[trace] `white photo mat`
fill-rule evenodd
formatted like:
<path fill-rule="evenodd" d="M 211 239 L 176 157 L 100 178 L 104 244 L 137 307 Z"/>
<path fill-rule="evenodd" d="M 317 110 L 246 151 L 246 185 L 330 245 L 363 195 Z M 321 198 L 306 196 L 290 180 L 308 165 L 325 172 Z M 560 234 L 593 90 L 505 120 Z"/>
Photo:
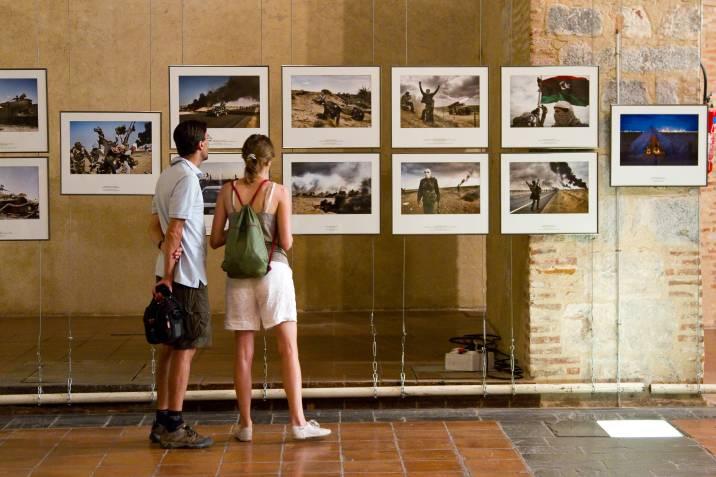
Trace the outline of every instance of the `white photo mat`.
<path fill-rule="evenodd" d="M 375 148 L 380 147 L 380 66 L 343 66 L 339 67 L 319 66 L 282 66 L 282 108 L 283 148 L 351 148 L 356 147 Z M 358 76 L 370 76 L 371 107 L 370 114 L 371 127 L 314 127 L 294 128 L 292 118 L 292 84 L 294 76 Z"/>
<path fill-rule="evenodd" d="M 598 234 L 598 192 L 597 153 L 585 152 L 575 153 L 547 153 L 501 154 L 501 234 Z M 510 181 L 511 183 L 510 165 L 514 163 L 547 163 L 551 162 L 588 162 L 588 213 L 538 213 L 516 214 L 511 212 Z M 526 197 L 526 204 L 530 202 Z M 529 207 L 528 204 L 521 207 Z"/>
<path fill-rule="evenodd" d="M 595 66 L 506 66 L 501 68 L 501 103 L 502 107 L 501 120 L 501 148 L 575 148 L 592 149 L 598 147 L 599 74 L 599 68 Z M 568 76 L 587 77 L 589 81 L 589 122 L 587 127 L 512 127 L 511 122 L 511 91 L 512 77 L 541 77 L 545 79 L 557 76 Z M 525 105 L 524 112 L 528 112 L 538 106 L 536 101 L 534 104 Z M 529 90 L 533 95 L 539 91 L 535 81 L 534 90 Z M 548 106 L 549 111 L 553 110 Z"/>
<path fill-rule="evenodd" d="M 48 160 L 45 156 L 35 158 L 0 158 L 0 183 L 8 190 L 0 192 L 0 196 L 11 193 L 13 194 L 28 193 L 25 189 L 28 185 L 33 191 L 29 193 L 28 200 L 34 200 L 34 187 L 37 187 L 37 200 L 39 204 L 39 218 L 35 219 L 4 218 L 0 212 L 0 241 L 7 240 L 49 240 L 49 215 L 50 211 L 48 201 Z M 19 179 L 15 173 L 11 179 L 8 173 L 3 172 L 9 168 L 14 168 L 17 173 L 17 168 L 27 168 L 36 169 L 37 183 L 34 183 L 34 173 L 31 182 L 25 177 Z"/>
<path fill-rule="evenodd" d="M 489 163 L 488 154 L 393 154 L 392 159 L 392 206 L 393 234 L 487 234 L 489 229 Z M 476 214 L 451 214 L 447 213 L 429 214 L 402 214 L 402 165 L 406 163 L 452 163 L 479 164 L 479 196 L 480 212 Z M 440 180 L 439 174 L 434 172 L 432 176 Z M 449 184 L 439 182 L 441 189 Z M 471 182 L 467 182 L 465 186 L 470 186 Z"/>
<path fill-rule="evenodd" d="M 488 146 L 488 67 L 393 67 L 391 71 L 391 97 L 392 147 L 414 147 L 437 148 L 441 147 L 480 148 Z M 401 79 L 405 76 L 477 76 L 479 80 L 479 127 L 451 128 L 407 128 L 401 126 Z M 418 106 L 422 98 L 416 97 L 413 102 Z"/>
<path fill-rule="evenodd" d="M 27 131 L 21 132 L 0 130 L 0 153 L 15 153 L 48 152 L 48 146 L 47 72 L 47 69 L 0 69 L 0 80 L 36 80 L 37 108 L 37 131 Z M 22 94 L 21 90 L 17 91 L 16 95 Z"/>
<path fill-rule="evenodd" d="M 368 163 L 370 168 L 371 214 L 339 214 L 335 213 L 317 214 L 297 214 L 293 210 L 292 219 L 293 233 L 297 235 L 324 234 L 380 234 L 380 169 L 379 154 L 370 153 L 360 154 L 332 153 L 297 154 L 285 154 L 283 156 L 283 183 L 291 195 L 292 201 L 294 197 L 292 171 L 292 164 L 297 163 L 328 163 L 355 162 Z"/>
<path fill-rule="evenodd" d="M 177 149 L 171 133 L 179 123 L 180 92 L 179 83 L 179 78 L 185 76 L 193 76 L 206 77 L 215 76 L 219 77 L 230 76 L 259 76 L 259 127 L 255 128 L 240 127 L 234 128 L 221 128 L 209 127 L 207 131 L 210 137 L 210 146 L 217 149 L 228 148 L 241 148 L 246 138 L 253 134 L 261 134 L 268 135 L 269 127 L 269 73 L 268 66 L 234 66 L 170 65 L 169 70 L 169 87 L 170 95 L 169 108 L 171 149 Z"/>
<path fill-rule="evenodd" d="M 208 158 L 200 167 L 201 170 L 216 177 L 216 171 L 220 172 L 222 176 L 220 180 L 226 180 L 231 179 L 235 175 L 237 179 L 243 177 L 245 168 L 245 163 L 240 153 L 210 153 Z M 213 197 L 220 191 L 221 185 L 210 185 L 202 187 L 202 194 L 205 204 L 204 222 L 207 235 L 210 235 L 214 216 L 211 204 L 206 201 L 209 196 Z M 213 191 L 206 190 L 206 187 L 210 187 Z M 225 174 L 232 174 L 230 177 Z M 171 157 L 177 157 L 176 155 Z"/>
<path fill-rule="evenodd" d="M 703 105 L 612 105 L 611 118 L 611 173 L 610 180 L 611 186 L 705 186 L 707 182 L 707 107 Z M 660 165 L 656 166 L 622 165 L 621 160 L 622 137 L 621 124 L 622 115 L 628 114 L 643 115 L 698 115 L 697 154 L 697 165 Z"/>
<path fill-rule="evenodd" d="M 61 147 L 61 195 L 153 195 L 155 191 L 155 186 L 161 171 L 161 112 L 60 112 Z M 72 147 L 71 126 L 73 122 L 152 122 L 151 157 L 151 173 L 147 174 L 72 174 L 70 152 Z M 106 131 L 110 139 L 114 136 L 114 131 Z"/>

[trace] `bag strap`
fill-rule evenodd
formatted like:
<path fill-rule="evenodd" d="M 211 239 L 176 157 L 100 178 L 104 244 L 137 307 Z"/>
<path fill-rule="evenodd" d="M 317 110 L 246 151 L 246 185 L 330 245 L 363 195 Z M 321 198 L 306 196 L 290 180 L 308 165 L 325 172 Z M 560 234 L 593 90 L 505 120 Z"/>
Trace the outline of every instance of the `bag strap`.
<path fill-rule="evenodd" d="M 268 179 L 264 179 L 260 184 L 251 199 L 248 205 L 252 205 L 255 200 L 260 190 L 262 189 L 263 185 L 270 181 Z M 235 185 L 235 181 L 232 181 L 232 188 L 242 207 L 247 204 L 242 201 L 239 193 Z"/>

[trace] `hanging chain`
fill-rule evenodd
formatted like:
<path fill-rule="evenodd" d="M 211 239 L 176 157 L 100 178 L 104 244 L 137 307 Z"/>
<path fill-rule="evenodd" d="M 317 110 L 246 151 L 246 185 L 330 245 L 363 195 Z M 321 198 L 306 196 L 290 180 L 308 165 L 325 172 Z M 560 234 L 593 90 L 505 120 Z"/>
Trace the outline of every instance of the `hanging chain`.
<path fill-rule="evenodd" d="M 510 239 L 510 269 L 509 276 L 510 280 L 509 285 L 510 307 L 510 331 L 511 335 L 510 352 L 510 374 L 512 395 L 514 396 L 516 392 L 515 383 L 515 348 L 514 325 L 514 316 L 513 287 L 513 237 L 511 234 Z"/>
<path fill-rule="evenodd" d="M 72 387 L 73 381 L 72 370 L 72 347 L 74 338 L 72 332 L 72 317 L 70 313 L 68 316 L 68 366 L 67 389 L 67 403 L 68 405 L 72 403 Z"/>
<path fill-rule="evenodd" d="M 406 271 L 406 236 L 403 236 L 403 250 L 402 283 L 402 323 L 401 346 L 400 376 L 400 391 L 401 397 L 405 397 L 405 357 L 406 339 L 407 335 L 406 331 L 405 314 L 405 293 Z"/>
<path fill-rule="evenodd" d="M 592 235 L 591 246 L 591 265 L 590 278 L 591 294 L 590 317 L 590 325 L 591 347 L 590 359 L 591 359 L 590 367 L 591 371 L 591 377 L 592 393 L 596 392 L 595 347 L 594 314 L 594 257 L 595 253 L 594 248 L 594 241 L 596 240 L 596 236 Z"/>
<path fill-rule="evenodd" d="M 267 355 L 268 351 L 267 346 L 266 331 L 264 328 L 262 335 L 263 341 L 263 400 L 268 400 L 268 366 Z"/>
<path fill-rule="evenodd" d="M 372 374 L 374 397 L 376 400 L 378 397 L 378 386 L 379 378 L 378 374 L 377 351 L 377 333 L 374 320 L 375 308 L 375 237 L 372 237 L 371 244 L 372 286 L 372 302 L 370 316 L 370 329 L 372 337 Z"/>

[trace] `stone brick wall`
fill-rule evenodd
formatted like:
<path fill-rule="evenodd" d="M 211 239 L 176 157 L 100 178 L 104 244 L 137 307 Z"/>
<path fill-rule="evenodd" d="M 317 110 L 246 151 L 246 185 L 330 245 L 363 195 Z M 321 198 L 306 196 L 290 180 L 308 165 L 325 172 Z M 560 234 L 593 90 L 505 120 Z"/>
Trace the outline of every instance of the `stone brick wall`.
<path fill-rule="evenodd" d="M 702 305 L 704 321 L 704 326 L 708 328 L 716 328 L 716 187 L 713 172 L 709 177 L 709 186 L 702 189 L 700 194 L 701 212 L 701 266 L 703 281 L 703 296 Z M 702 62 L 708 74 L 709 84 L 708 90 L 713 93 L 716 89 L 716 33 L 716 0 L 704 0 L 703 5 Z M 716 95 L 712 99 L 716 99 Z"/>
<path fill-rule="evenodd" d="M 610 104 L 616 102 L 615 28 L 619 12 L 623 15 L 621 100 L 622 104 L 691 103 L 699 101 L 699 2 L 670 0 L 645 1 L 534 0 L 531 4 L 532 41 L 530 47 L 532 64 L 597 64 L 600 68 L 599 234 L 595 236 L 532 236 L 529 244 L 530 374 L 539 381 L 588 381 L 594 376 L 597 381 L 634 380 L 649 382 L 694 382 L 698 356 L 696 343 L 700 286 L 698 213 L 699 189 L 684 188 L 609 188 Z"/>

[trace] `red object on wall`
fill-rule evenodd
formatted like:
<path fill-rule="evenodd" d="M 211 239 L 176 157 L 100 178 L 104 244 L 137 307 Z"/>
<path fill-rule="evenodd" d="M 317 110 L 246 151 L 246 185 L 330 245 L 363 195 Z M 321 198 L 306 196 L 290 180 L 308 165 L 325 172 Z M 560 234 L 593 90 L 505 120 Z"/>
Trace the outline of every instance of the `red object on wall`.
<path fill-rule="evenodd" d="M 709 174 L 712 172 L 714 164 L 714 157 L 716 150 L 716 108 L 710 108 L 708 111 L 708 120 L 707 124 L 708 132 L 708 147 L 707 151 L 708 157 L 707 156 L 708 162 L 707 170 Z"/>

